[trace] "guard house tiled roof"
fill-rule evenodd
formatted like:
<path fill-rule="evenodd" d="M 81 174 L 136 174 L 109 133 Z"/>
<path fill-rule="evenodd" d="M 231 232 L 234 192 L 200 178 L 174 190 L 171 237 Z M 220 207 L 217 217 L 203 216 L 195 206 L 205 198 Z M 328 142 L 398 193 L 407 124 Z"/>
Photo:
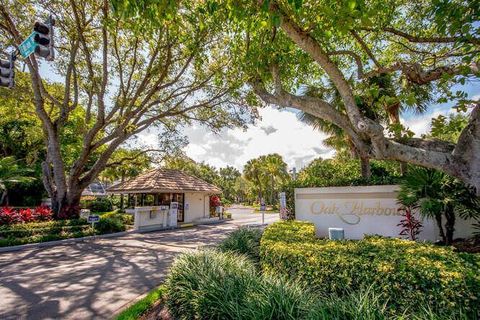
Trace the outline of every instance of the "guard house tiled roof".
<path fill-rule="evenodd" d="M 189 175 L 181 171 L 169 169 L 159 168 L 144 173 L 130 180 L 119 183 L 112 186 L 107 189 L 107 193 L 113 194 L 142 193 L 169 192 L 196 192 L 217 193 L 221 193 L 221 189 L 214 185 L 206 182 L 203 180 Z"/>

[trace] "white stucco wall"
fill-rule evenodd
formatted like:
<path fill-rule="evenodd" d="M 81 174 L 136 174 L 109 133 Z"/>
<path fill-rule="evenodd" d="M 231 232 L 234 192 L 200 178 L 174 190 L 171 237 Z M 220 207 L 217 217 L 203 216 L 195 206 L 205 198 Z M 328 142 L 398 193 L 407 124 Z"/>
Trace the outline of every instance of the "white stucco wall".
<path fill-rule="evenodd" d="M 185 222 L 192 222 L 196 220 L 201 218 L 208 217 L 208 213 L 205 210 L 205 197 L 209 197 L 203 193 L 189 192 L 191 193 L 185 193 Z"/>
<path fill-rule="evenodd" d="M 320 237 L 328 237 L 328 227 L 344 228 L 345 232 L 345 237 L 351 239 L 361 239 L 367 234 L 377 234 L 385 236 L 398 237 L 401 228 L 397 225 L 402 218 L 398 210 L 396 195 L 399 187 L 395 185 L 381 186 L 341 187 L 315 188 L 301 188 L 295 189 L 295 212 L 297 220 L 311 221 L 315 224 L 316 234 Z M 423 219 L 423 229 L 418 239 L 433 241 L 438 240 L 438 229 L 435 222 L 431 219 Z M 474 230 L 471 226 L 472 221 L 466 221 L 457 217 L 455 238 L 470 236 Z"/>
<path fill-rule="evenodd" d="M 134 210 L 134 225 L 135 229 L 141 231 L 156 230 L 160 229 L 165 228 L 169 225 L 167 220 L 168 214 L 168 206 L 152 206 L 150 207 L 136 207 Z"/>

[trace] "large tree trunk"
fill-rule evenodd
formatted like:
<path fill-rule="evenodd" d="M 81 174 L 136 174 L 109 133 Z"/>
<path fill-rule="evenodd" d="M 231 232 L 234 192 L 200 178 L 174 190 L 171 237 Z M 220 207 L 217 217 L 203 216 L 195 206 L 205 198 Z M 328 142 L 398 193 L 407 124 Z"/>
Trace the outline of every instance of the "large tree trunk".
<path fill-rule="evenodd" d="M 400 117 L 400 104 L 399 102 L 387 108 L 387 111 L 389 119 L 390 124 L 394 125 L 399 124 L 401 124 Z M 404 162 L 399 162 L 399 167 L 400 173 L 403 177 L 406 174 L 407 170 L 407 164 Z M 394 138 L 401 139 L 402 135 L 402 133 L 401 132 L 397 132 Z"/>
<path fill-rule="evenodd" d="M 75 188 L 74 190 L 69 191 L 62 197 L 56 196 L 52 197 L 52 209 L 55 218 L 60 219 L 74 219 L 79 217 L 80 209 L 80 203 L 81 195 L 83 190 L 79 190 L 79 188 Z"/>
<path fill-rule="evenodd" d="M 371 171 L 369 159 L 368 157 L 360 157 L 361 171 L 362 177 L 366 179 L 370 179 L 371 175 Z"/>

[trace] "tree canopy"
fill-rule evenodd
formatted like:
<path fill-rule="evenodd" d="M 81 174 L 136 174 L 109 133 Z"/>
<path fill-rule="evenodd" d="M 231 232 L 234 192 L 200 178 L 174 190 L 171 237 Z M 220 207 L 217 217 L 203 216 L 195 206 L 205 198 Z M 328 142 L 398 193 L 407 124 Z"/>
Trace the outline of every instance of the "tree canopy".
<path fill-rule="evenodd" d="M 194 2 L 180 2 L 174 12 L 158 11 L 162 18 L 158 19 L 154 29 L 136 18 L 117 15 L 108 1 L 50 1 L 46 2 L 24 1 L 22 8 L 12 0 L 7 0 L 0 5 L 0 43 L 17 47 L 31 31 L 35 19 L 42 20 L 50 13 L 54 13 L 56 59 L 46 66 L 54 76 L 50 78 L 44 78 L 45 73 L 40 72 L 40 66 L 46 63 L 33 55 L 23 61 L 28 71 L 32 95 L 29 99 L 41 124 L 43 137 L 47 147 L 45 160 L 42 166 L 44 184 L 57 214 L 67 215 L 78 203 L 82 190 L 92 182 L 108 164 L 116 149 L 135 138 L 141 132 L 149 128 L 155 128 L 161 139 L 171 140 L 178 138 L 180 126 L 198 122 L 214 130 L 227 126 L 240 126 L 250 120 L 250 110 L 242 102 L 245 96 L 238 82 L 231 81 L 234 77 L 224 68 L 231 62 L 222 38 L 217 36 L 219 27 L 202 14 L 202 6 Z M 81 140 L 73 149 L 63 150 L 62 137 Z M 81 132 L 70 132 L 67 125 L 74 119 Z M 48 83 L 60 79 L 60 84 Z M 171 145 L 166 142 L 159 147 Z"/>
<path fill-rule="evenodd" d="M 296 1 L 277 0 L 251 1 L 226 0 L 209 2 L 215 4 L 213 12 L 232 34 L 230 42 L 239 76 L 248 81 L 250 87 L 263 102 L 281 107 L 292 107 L 336 125 L 350 138 L 360 157 L 400 161 L 440 170 L 456 177 L 480 189 L 480 102 L 469 98 L 458 86 L 478 78 L 480 65 L 478 53 L 480 49 L 479 8 L 477 1 L 413 1 L 397 0 L 375 1 L 348 0 Z M 405 109 L 411 107 L 424 110 L 443 102 L 451 102 L 457 109 L 470 112 L 469 121 L 456 144 L 438 139 L 416 138 L 413 132 L 394 119 Z M 338 92 L 344 108 L 339 109 L 328 100 L 304 91 L 305 86 L 321 89 L 328 87 L 331 82 Z M 389 116 L 375 119 L 364 113 L 357 99 L 359 95 L 369 97 L 373 107 Z M 371 80 L 380 77 L 390 80 L 388 85 Z"/>

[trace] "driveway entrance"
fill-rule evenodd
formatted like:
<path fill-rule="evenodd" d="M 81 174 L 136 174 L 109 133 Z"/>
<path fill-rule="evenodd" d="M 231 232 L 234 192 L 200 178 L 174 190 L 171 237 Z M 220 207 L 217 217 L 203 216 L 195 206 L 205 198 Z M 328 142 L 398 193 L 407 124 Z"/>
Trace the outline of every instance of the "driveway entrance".
<path fill-rule="evenodd" d="M 227 223 L 178 230 L 127 235 L 122 237 L 95 240 L 72 244 L 5 253 L 0 253 L 0 319 L 109 319 L 124 307 L 162 282 L 175 256 L 187 250 L 194 250 L 200 246 L 215 244 L 241 225 L 260 222 L 260 215 L 243 208 L 236 208 L 232 210 L 234 220 Z M 268 222 L 275 221 L 279 215 L 268 215 Z"/>

